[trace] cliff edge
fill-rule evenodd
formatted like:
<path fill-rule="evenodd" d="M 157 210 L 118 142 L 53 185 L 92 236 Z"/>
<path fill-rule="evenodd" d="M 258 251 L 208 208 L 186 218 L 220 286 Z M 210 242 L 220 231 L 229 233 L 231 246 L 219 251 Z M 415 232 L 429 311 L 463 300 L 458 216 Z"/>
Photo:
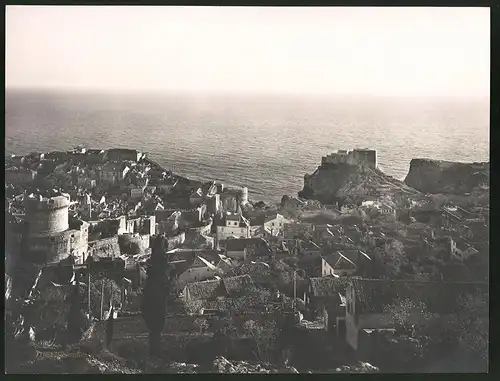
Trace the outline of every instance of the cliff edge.
<path fill-rule="evenodd" d="M 487 191 L 489 187 L 489 163 L 464 163 L 417 158 L 411 160 L 409 172 L 404 181 L 408 185 L 424 193 L 438 194 L 452 194 L 461 195 L 481 191 Z"/>

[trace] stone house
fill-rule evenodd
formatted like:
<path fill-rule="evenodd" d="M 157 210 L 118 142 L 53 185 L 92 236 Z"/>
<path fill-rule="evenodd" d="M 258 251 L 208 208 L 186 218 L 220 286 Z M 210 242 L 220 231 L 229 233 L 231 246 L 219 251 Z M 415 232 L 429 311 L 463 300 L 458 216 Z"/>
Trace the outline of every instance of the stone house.
<path fill-rule="evenodd" d="M 461 261 L 467 260 L 470 257 L 479 253 L 479 251 L 473 246 L 468 243 L 465 239 L 459 238 L 455 238 L 449 237 L 449 252 L 452 257 Z"/>
<path fill-rule="evenodd" d="M 234 238 L 250 238 L 250 228 L 249 221 L 240 214 L 234 213 L 227 213 L 223 219 L 222 224 L 216 227 L 216 236 L 218 241 L 223 240 Z"/>
<path fill-rule="evenodd" d="M 271 232 L 272 235 L 283 235 L 283 231 L 284 225 L 291 222 L 291 220 L 287 219 L 283 216 L 277 213 L 266 217 L 263 224 L 263 227 Z"/>
<path fill-rule="evenodd" d="M 317 316 L 327 316 L 328 321 L 326 325 L 335 325 L 335 320 L 334 316 L 341 316 L 342 310 L 332 314 L 333 311 L 337 311 L 342 302 L 339 293 L 343 294 L 343 281 L 339 281 L 335 278 L 330 276 L 328 277 L 321 277 L 309 278 L 307 291 L 305 292 L 304 299 L 308 317 L 313 319 Z"/>
<path fill-rule="evenodd" d="M 113 185 L 123 180 L 129 171 L 131 169 L 127 165 L 122 163 L 121 164 L 109 163 L 110 162 L 98 167 L 98 175 L 100 183 L 104 184 Z"/>
<path fill-rule="evenodd" d="M 224 299 L 227 295 L 226 291 L 223 284 L 220 279 L 216 279 L 212 280 L 208 280 L 195 282 L 187 284 L 183 289 L 182 294 L 182 298 L 185 303 L 196 301 L 204 301 L 211 300 Z"/>
<path fill-rule="evenodd" d="M 224 241 L 220 243 L 224 251 L 226 256 L 230 258 L 242 260 L 246 260 L 252 257 L 266 255 L 271 255 L 272 252 L 268 244 L 264 239 L 260 238 L 244 238 L 240 239 L 229 239 Z"/>
<path fill-rule="evenodd" d="M 474 294 L 478 291 L 485 295 L 488 291 L 489 285 L 486 283 L 413 281 L 352 278 L 349 283 L 346 290 L 346 340 L 349 346 L 355 350 L 362 349 L 364 345 L 369 346 L 368 338 L 364 333 L 364 329 L 390 329 L 394 328 L 390 313 L 386 311 L 386 306 L 396 304 L 405 299 L 410 299 L 415 302 L 424 302 L 429 312 L 439 314 L 444 318 L 449 317 L 453 312 L 461 310 L 457 299 L 467 293 Z M 420 315 L 416 314 L 414 318 L 418 319 Z"/>
<path fill-rule="evenodd" d="M 211 263 L 200 255 L 197 255 L 194 260 L 191 264 L 183 273 L 179 275 L 178 279 L 178 283 L 180 287 L 190 283 L 197 282 L 212 278 L 216 275 L 220 273 L 220 271 L 215 264 Z"/>
<path fill-rule="evenodd" d="M 306 233 L 312 235 L 316 227 L 312 223 L 296 222 L 291 222 L 289 223 L 285 223 L 283 227 L 284 233 L 284 239 L 294 239 L 299 237 L 303 237 Z"/>
<path fill-rule="evenodd" d="M 321 276 L 345 276 L 352 275 L 357 272 L 357 267 L 355 263 L 346 256 L 339 251 L 338 251 L 322 258 L 322 267 Z"/>

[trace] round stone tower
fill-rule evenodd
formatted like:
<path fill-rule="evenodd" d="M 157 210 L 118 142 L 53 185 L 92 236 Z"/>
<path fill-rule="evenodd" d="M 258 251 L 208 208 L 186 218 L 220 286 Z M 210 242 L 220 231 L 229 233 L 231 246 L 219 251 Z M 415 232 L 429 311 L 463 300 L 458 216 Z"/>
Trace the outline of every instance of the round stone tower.
<path fill-rule="evenodd" d="M 68 217 L 69 213 L 69 207 L 70 201 L 68 197 L 63 196 L 59 196 L 48 198 L 44 198 L 40 197 L 28 197 L 25 202 L 26 212 L 26 220 L 28 224 L 29 234 L 31 236 L 45 236 L 57 234 L 65 231 L 69 229 L 69 221 Z"/>

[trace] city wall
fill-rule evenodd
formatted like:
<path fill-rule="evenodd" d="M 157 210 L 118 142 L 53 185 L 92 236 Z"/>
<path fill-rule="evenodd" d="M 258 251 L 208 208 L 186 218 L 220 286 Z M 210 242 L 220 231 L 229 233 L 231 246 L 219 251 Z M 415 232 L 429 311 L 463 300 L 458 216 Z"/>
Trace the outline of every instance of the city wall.
<path fill-rule="evenodd" d="M 112 258 L 120 256 L 121 252 L 118 240 L 118 236 L 108 238 L 100 239 L 95 241 L 89 242 L 88 247 L 88 254 L 95 258 L 112 257 Z"/>
<path fill-rule="evenodd" d="M 132 255 L 144 254 L 150 246 L 150 235 L 148 234 L 144 235 L 127 233 L 122 235 L 118 236 L 118 240 L 121 252 Z"/>
<path fill-rule="evenodd" d="M 58 196 L 53 198 L 47 199 L 27 198 L 25 202 L 26 212 L 26 220 L 28 224 L 30 235 L 51 235 L 63 232 L 69 229 L 69 220 L 68 213 L 70 200 L 66 197 L 62 196 Z"/>

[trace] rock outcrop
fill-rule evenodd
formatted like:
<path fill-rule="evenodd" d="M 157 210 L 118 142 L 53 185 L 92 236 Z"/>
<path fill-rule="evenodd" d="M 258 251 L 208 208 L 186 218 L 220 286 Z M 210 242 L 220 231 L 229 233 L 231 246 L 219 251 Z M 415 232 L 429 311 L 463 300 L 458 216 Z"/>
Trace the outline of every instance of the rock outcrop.
<path fill-rule="evenodd" d="M 299 373 L 295 368 L 290 366 L 286 366 L 282 368 L 278 368 L 270 364 L 250 363 L 246 361 L 235 361 L 229 362 L 226 358 L 222 357 L 217 357 L 213 363 L 213 367 L 212 372 L 217 373 Z"/>
<path fill-rule="evenodd" d="M 336 374 L 337 373 L 375 373 L 380 372 L 378 368 L 366 362 L 361 362 L 361 361 L 357 363 L 352 365 L 345 365 L 341 367 L 335 369 Z"/>
<path fill-rule="evenodd" d="M 404 181 L 408 185 L 424 193 L 439 194 L 452 194 L 461 195 L 478 191 L 487 191 L 489 187 L 489 163 L 467 163 L 444 161 L 425 159 L 411 159 L 409 172 Z"/>
<path fill-rule="evenodd" d="M 377 169 L 370 168 L 360 165 L 338 164 L 321 164 L 313 174 L 304 176 L 304 186 L 303 190 L 299 192 L 299 197 L 307 199 L 317 200 L 325 204 L 333 204 L 347 200 L 349 202 L 356 202 L 361 200 L 366 196 L 378 196 L 382 193 L 388 193 L 392 196 L 399 194 L 414 195 L 418 195 L 419 192 L 413 189 L 402 182 L 387 175 Z"/>

